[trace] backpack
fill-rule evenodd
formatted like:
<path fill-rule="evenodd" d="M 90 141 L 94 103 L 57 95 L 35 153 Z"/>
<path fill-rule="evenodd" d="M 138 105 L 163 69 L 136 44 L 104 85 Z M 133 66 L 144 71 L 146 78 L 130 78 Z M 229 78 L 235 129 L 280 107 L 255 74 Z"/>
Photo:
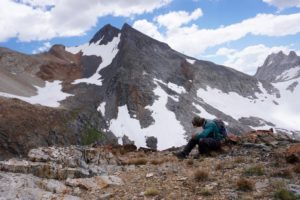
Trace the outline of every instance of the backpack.
<path fill-rule="evenodd" d="M 215 119 L 213 120 L 215 124 L 216 124 L 220 131 L 220 134 L 224 137 L 222 138 L 226 140 L 228 136 L 227 129 L 226 131 L 225 123 L 220 119 Z"/>

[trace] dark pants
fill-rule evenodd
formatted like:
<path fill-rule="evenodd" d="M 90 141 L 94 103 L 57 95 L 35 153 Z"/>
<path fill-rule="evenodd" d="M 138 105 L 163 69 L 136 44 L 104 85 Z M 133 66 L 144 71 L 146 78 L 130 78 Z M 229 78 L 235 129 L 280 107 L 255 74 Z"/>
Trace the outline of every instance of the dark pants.
<path fill-rule="evenodd" d="M 185 147 L 183 151 L 183 153 L 187 156 L 198 143 L 199 154 L 204 154 L 208 153 L 213 150 L 217 150 L 220 149 L 221 145 L 220 141 L 218 141 L 212 138 L 203 138 L 199 140 L 193 139 L 191 139 Z"/>

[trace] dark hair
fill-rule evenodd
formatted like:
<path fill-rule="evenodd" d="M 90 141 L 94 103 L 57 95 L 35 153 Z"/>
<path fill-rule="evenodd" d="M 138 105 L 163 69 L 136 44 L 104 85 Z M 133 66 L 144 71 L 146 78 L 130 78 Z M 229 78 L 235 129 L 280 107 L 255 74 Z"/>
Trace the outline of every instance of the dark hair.
<path fill-rule="evenodd" d="M 193 118 L 192 122 L 193 126 L 197 127 L 201 127 L 204 123 L 204 118 L 202 118 L 198 116 L 197 116 Z"/>

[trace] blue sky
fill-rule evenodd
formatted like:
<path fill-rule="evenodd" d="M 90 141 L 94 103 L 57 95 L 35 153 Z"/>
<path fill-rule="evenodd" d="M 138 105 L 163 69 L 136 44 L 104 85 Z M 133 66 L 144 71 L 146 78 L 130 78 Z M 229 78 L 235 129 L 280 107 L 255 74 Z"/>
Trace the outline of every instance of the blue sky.
<path fill-rule="evenodd" d="M 86 1 L 78 0 L 0 0 L 0 46 L 10 48 L 28 54 L 36 53 L 45 51 L 54 44 L 63 44 L 67 46 L 72 46 L 85 43 L 104 25 L 108 23 L 119 28 L 126 22 L 142 32 L 154 38 L 167 43 L 176 50 L 197 58 L 211 61 L 231 67 L 249 74 L 254 74 L 258 66 L 262 65 L 265 58 L 271 53 L 275 53 L 281 50 L 287 53 L 293 49 L 300 56 L 300 0 L 165 0 L 90 0 Z"/>

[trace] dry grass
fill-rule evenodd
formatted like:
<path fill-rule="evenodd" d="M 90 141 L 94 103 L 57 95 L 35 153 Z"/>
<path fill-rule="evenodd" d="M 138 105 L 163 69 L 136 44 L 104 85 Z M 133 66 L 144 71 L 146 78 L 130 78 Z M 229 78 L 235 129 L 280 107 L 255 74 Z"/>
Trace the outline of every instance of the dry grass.
<path fill-rule="evenodd" d="M 223 162 L 220 162 L 216 165 L 215 169 L 218 170 L 222 170 L 224 166 L 223 164 L 225 164 Z"/>
<path fill-rule="evenodd" d="M 286 187 L 286 183 L 282 180 L 279 180 L 275 179 L 277 180 L 273 180 L 271 181 L 271 185 L 274 189 L 278 190 Z"/>
<path fill-rule="evenodd" d="M 143 158 L 134 158 L 136 159 L 131 159 L 126 162 L 127 165 L 143 165 L 147 164 L 147 159 Z"/>
<path fill-rule="evenodd" d="M 159 165 L 165 162 L 163 159 L 154 159 L 149 162 L 154 165 Z"/>
<path fill-rule="evenodd" d="M 261 176 L 265 174 L 265 170 L 263 166 L 261 165 L 256 165 L 251 167 L 250 167 L 246 169 L 245 168 L 244 174 L 247 176 Z"/>
<path fill-rule="evenodd" d="M 149 188 L 147 188 L 144 194 L 146 196 L 155 196 L 159 194 L 159 193 L 158 189 L 151 187 Z"/>
<path fill-rule="evenodd" d="M 234 159 L 235 164 L 236 163 L 245 163 L 245 158 L 241 156 L 237 157 Z"/>
<path fill-rule="evenodd" d="M 195 162 L 191 159 L 187 160 L 186 164 L 187 162 L 187 165 L 193 165 L 194 163 Z"/>
<path fill-rule="evenodd" d="M 204 170 L 199 169 L 195 171 L 194 174 L 194 179 L 197 181 L 204 181 L 208 179 L 209 175 L 209 174 L 208 172 Z"/>
<path fill-rule="evenodd" d="M 137 157 L 142 158 L 146 157 L 146 156 L 145 152 L 141 152 L 143 151 L 137 153 Z"/>
<path fill-rule="evenodd" d="M 238 190 L 247 191 L 252 191 L 254 187 L 254 182 L 248 179 L 244 178 L 240 178 L 237 182 L 237 186 Z"/>
<path fill-rule="evenodd" d="M 292 178 L 293 176 L 293 172 L 291 168 L 285 168 L 283 169 L 279 169 L 274 171 L 271 175 L 271 176 L 276 177 L 288 178 Z"/>
<path fill-rule="evenodd" d="M 293 171 L 298 174 L 300 174 L 300 164 L 297 165 L 293 167 Z"/>

